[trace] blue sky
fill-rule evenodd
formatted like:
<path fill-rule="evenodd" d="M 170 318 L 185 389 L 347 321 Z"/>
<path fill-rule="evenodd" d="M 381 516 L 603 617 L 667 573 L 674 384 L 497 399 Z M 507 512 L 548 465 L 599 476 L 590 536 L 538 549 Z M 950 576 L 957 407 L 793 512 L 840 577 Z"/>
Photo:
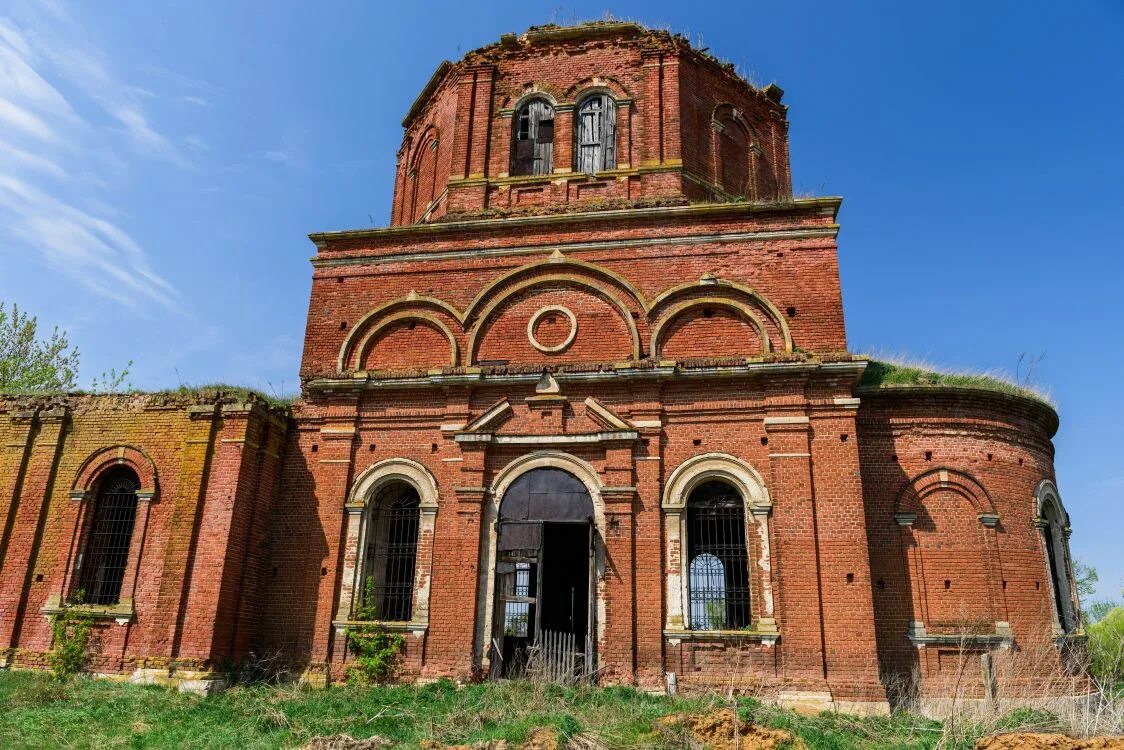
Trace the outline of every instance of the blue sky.
<path fill-rule="evenodd" d="M 510 3 L 83 2 L 2 0 L 0 21 L 0 300 L 17 301 L 47 325 L 64 327 L 83 352 L 83 380 L 133 359 L 132 383 L 142 388 L 222 380 L 278 391 L 294 391 L 310 281 L 308 232 L 386 224 L 401 117 L 439 62 L 533 24 L 598 18 L 608 13 L 685 33 L 758 80 L 782 85 L 790 108 L 793 173 L 797 192 L 845 196 L 839 251 L 851 349 L 909 355 L 948 367 L 1015 372 L 1021 357 L 1045 356 L 1032 374 L 1035 384 L 1052 392 L 1062 415 L 1056 462 L 1060 487 L 1074 523 L 1074 554 L 1099 568 L 1104 596 L 1124 587 L 1121 498 L 1124 494 L 1124 314 L 1121 224 L 1124 208 L 1124 5 L 1117 1 L 942 3 L 739 2 Z"/>

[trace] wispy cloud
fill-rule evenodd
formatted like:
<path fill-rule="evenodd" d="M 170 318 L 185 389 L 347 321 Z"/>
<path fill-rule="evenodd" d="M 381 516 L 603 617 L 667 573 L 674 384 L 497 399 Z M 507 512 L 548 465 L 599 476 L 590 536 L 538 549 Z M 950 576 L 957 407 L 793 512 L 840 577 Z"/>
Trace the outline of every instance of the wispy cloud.
<path fill-rule="evenodd" d="M 55 0 L 15 6 L 0 21 L 0 237 L 8 236 L 4 245 L 19 252 L 34 252 L 49 266 L 95 292 L 136 308 L 154 304 L 175 309 L 180 294 L 155 270 L 149 255 L 129 233 L 113 206 L 132 169 L 144 159 L 186 170 L 192 167 L 192 157 L 206 149 L 206 143 L 196 135 L 170 137 L 156 124 L 149 110 L 155 95 L 117 73 L 123 66 L 98 46 L 64 3 Z M 187 103 L 205 107 L 206 101 L 197 91 L 177 97 Z"/>
<path fill-rule="evenodd" d="M 292 160 L 292 156 L 288 152 L 279 150 L 271 150 L 263 153 L 262 158 L 266 160 L 281 163 L 288 163 Z"/>

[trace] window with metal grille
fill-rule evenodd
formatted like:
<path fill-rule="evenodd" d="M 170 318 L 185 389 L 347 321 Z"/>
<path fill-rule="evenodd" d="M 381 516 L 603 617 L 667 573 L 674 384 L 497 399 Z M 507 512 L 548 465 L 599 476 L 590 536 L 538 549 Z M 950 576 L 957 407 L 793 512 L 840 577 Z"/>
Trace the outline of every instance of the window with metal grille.
<path fill-rule="evenodd" d="M 688 581 L 690 627 L 697 630 L 741 629 L 750 625 L 750 593 L 744 503 L 740 493 L 721 481 L 708 481 L 696 488 L 689 496 L 687 506 Z"/>
<path fill-rule="evenodd" d="M 420 498 L 416 489 L 408 484 L 396 482 L 383 487 L 372 500 L 368 523 L 363 610 L 364 616 L 383 621 L 409 621 L 412 616 L 413 594 L 420 520 Z"/>
<path fill-rule="evenodd" d="M 137 509 L 139 482 L 134 472 L 123 467 L 108 473 L 100 480 L 92 513 L 78 584 L 80 595 L 85 604 L 110 605 L 118 603 L 127 562 Z"/>
<path fill-rule="evenodd" d="M 575 129 L 576 150 L 576 170 L 589 174 L 616 168 L 615 147 L 615 126 L 616 102 L 606 94 L 598 94 L 583 99 L 578 108 L 577 125 Z"/>
<path fill-rule="evenodd" d="M 551 174 L 553 170 L 554 116 L 554 107 L 548 102 L 541 99 L 534 99 L 521 106 L 515 119 L 511 175 L 540 175 Z"/>

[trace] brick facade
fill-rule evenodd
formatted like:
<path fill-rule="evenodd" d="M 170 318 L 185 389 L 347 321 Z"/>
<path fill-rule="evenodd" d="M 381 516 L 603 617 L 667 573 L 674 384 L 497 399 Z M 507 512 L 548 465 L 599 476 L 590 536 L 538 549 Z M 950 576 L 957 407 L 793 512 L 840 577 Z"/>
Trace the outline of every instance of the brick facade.
<path fill-rule="evenodd" d="M 380 546 L 390 498 L 403 487 L 413 493 L 408 566 L 395 584 L 406 589 L 408 611 L 381 624 L 405 637 L 398 677 L 484 679 L 503 668 L 503 644 L 514 638 L 498 578 L 509 550 L 497 541 L 510 489 L 535 471 L 562 470 L 580 483 L 592 504 L 587 651 L 602 682 L 662 686 L 732 685 L 795 703 L 868 711 L 885 710 L 888 686 L 905 681 L 936 697 L 948 690 L 949 666 L 986 652 L 1011 662 L 1028 644 L 1047 644 L 1059 674 L 1058 647 L 1077 631 L 1065 538 L 1069 527 L 1053 482 L 1054 410 L 1032 399 L 961 388 L 859 389 L 865 361 L 847 354 L 837 256 L 837 198 L 791 199 L 785 106 L 775 85 L 759 90 L 678 38 L 625 23 L 531 30 L 442 65 L 407 116 L 388 228 L 314 234 L 313 281 L 301 368 L 302 395 L 286 418 L 255 401 L 164 402 L 158 397 L 84 397 L 1 404 L 0 651 L 11 665 L 40 665 L 50 638 L 44 617 L 68 600 L 101 456 L 129 462 L 156 493 L 140 505 L 120 604 L 106 609 L 97 669 L 156 679 L 185 664 L 207 678 L 220 663 L 274 653 L 313 682 L 339 681 L 350 663 L 344 638 L 367 579 L 387 588 L 393 575 Z M 691 493 L 714 481 L 738 497 L 748 604 L 737 627 L 701 627 Z M 575 116 L 592 91 L 615 106 L 615 164 L 591 175 L 577 172 Z M 553 107 L 553 164 L 549 174 L 511 176 L 519 108 L 532 99 Z"/>

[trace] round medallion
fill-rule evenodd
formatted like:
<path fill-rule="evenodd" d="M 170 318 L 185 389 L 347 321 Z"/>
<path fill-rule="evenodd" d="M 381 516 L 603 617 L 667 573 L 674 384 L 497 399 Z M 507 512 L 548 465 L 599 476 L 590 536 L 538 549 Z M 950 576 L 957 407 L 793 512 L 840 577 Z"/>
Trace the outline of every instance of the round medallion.
<path fill-rule="evenodd" d="M 575 340 L 578 326 L 575 314 L 566 307 L 559 305 L 543 306 L 533 314 L 528 322 L 527 333 L 529 341 L 534 348 L 545 353 L 558 353 L 568 348 Z"/>

